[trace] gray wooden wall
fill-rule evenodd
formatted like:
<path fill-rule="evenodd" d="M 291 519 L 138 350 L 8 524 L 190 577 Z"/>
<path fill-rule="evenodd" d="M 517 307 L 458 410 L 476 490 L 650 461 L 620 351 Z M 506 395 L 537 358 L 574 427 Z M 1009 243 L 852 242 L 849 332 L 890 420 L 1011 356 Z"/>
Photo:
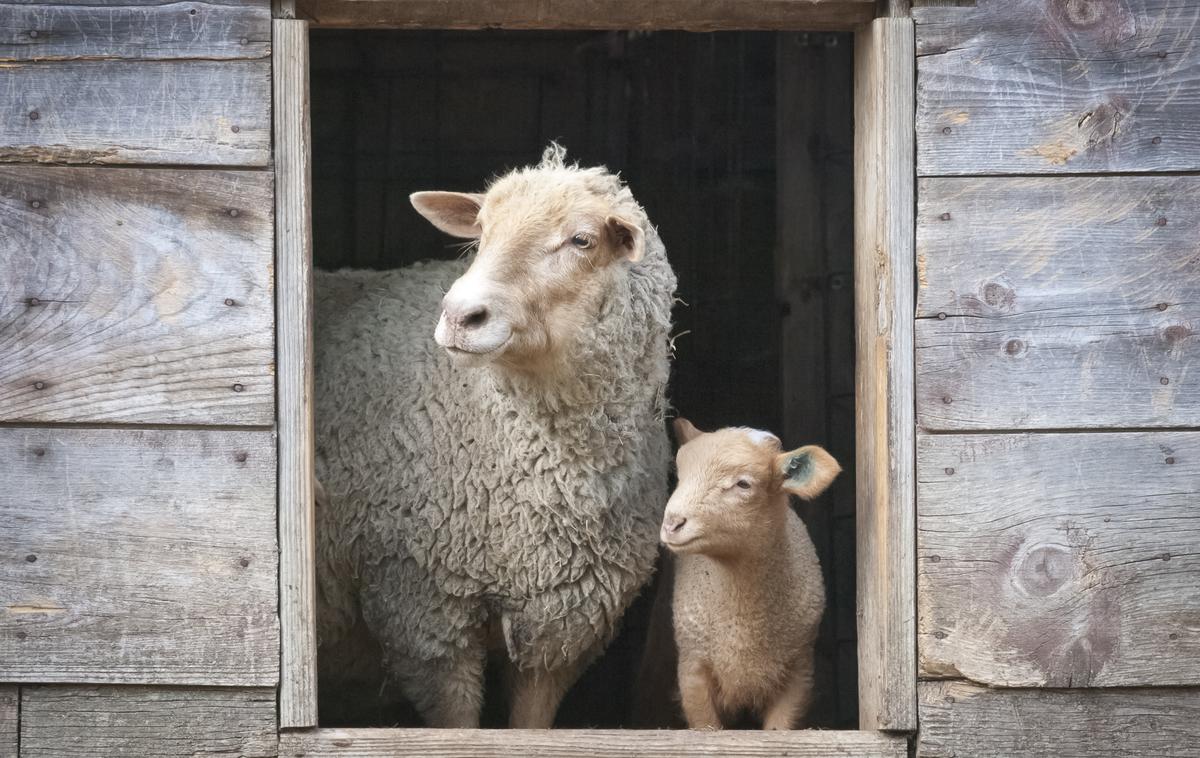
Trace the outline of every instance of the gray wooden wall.
<path fill-rule="evenodd" d="M 274 411 L 273 185 L 270 164 L 270 5 L 267 0 L 78 2 L 0 3 L 0 442 L 0 756 L 57 756 L 237 754 L 275 756 L 279 648 Z"/>
<path fill-rule="evenodd" d="M 1200 736 L 1200 436 L 1200 181 L 1200 5 L 1159 0 L 1079 3 L 981 0 L 976 8 L 917 8 L 917 233 L 916 394 L 918 428 L 918 613 L 920 754 L 927 756 L 1012 755 L 1195 755 Z"/>

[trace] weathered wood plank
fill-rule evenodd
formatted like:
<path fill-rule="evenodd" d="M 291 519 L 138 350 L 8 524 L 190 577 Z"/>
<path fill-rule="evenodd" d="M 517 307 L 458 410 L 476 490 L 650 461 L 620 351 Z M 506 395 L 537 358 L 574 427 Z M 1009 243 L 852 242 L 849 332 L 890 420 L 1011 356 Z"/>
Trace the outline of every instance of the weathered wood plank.
<path fill-rule="evenodd" d="M 279 288 L 277 326 L 279 374 L 278 419 L 279 441 L 279 492 L 282 649 L 282 675 L 280 693 L 280 727 L 288 728 L 317 726 L 315 579 L 313 376 L 311 187 L 308 81 L 308 24 L 303 21 L 277 19 L 274 23 L 275 138 L 277 245 Z"/>
<path fill-rule="evenodd" d="M 160 164 L 266 166 L 270 153 L 270 66 L 266 59 L 249 61 L 118 61 L 7 64 L 0 80 L 0 162 L 32 162 L 116 164 Z"/>
<path fill-rule="evenodd" d="M 0 166 L 0 418 L 6 421 L 199 423 L 271 425 L 274 407 L 271 177 L 267 173 Z"/>
<path fill-rule="evenodd" d="M 17 758 L 19 741 L 19 687 L 10 685 L 0 685 L 0 758 Z"/>
<path fill-rule="evenodd" d="M 976 8 L 919 8 L 912 11 L 917 24 L 917 140 L 918 170 L 921 175 L 1187 170 L 1200 168 L 1200 7 L 1195 4 L 1164 1 L 1065 3 L 1046 0 L 980 0 Z"/>
<path fill-rule="evenodd" d="M 123 0 L 119 2 L 98 4 L 64 0 L 0 5 L 0 61 L 133 58 L 138 59 L 171 59 L 192 58 L 215 59 L 261 58 L 270 54 L 270 0 L 196 0 L 162 3 L 151 0 Z"/>
<path fill-rule="evenodd" d="M 274 435 L 265 431 L 158 431 L 0 428 L 0 468 L 4 473 L 0 499 L 0 615 L 0 682 L 69 682 L 273 686 L 278 679 L 277 560 Z"/>
<path fill-rule="evenodd" d="M 916 754 L 922 758 L 947 758 L 1049 756 L 1056 758 L 1094 758 L 1098 756 L 1140 756 L 1160 758 L 1182 758 L 1195 755 L 1200 739 L 1200 689 L 1085 690 L 1014 690 L 990 689 L 962 682 L 923 682 L 919 684 L 921 732 Z"/>
<path fill-rule="evenodd" d="M 1200 255 L 1200 177 L 1154 177 L 931 179 L 921 181 L 918 217 L 917 396 L 919 424 L 930 429 L 1087 428 L 1117 426 L 1200 426 Z"/>
<path fill-rule="evenodd" d="M 1062 687 L 1200 684 L 1200 476 L 1200 432 L 1133 432 L 1094 434 L 927 435 L 918 440 L 919 659 L 922 676 L 965 677 L 988 685 Z"/>
<path fill-rule="evenodd" d="M 651 3 L 640 0 L 296 0 L 296 13 L 318 27 L 429 28 L 462 29 L 498 28 L 517 29 L 673 29 L 693 31 L 740 30 L 850 30 L 874 17 L 876 0 L 760 0 L 751 3 L 740 0 L 660 0 Z"/>
<path fill-rule="evenodd" d="M 134 756 L 139 758 L 191 756 L 238 756 L 242 758 L 275 758 L 278 749 L 275 720 L 275 697 L 273 689 L 177 689 L 138 687 L 90 687 L 30 686 L 22 688 L 21 758 L 100 758 Z"/>
<path fill-rule="evenodd" d="M 586 758 L 662 756 L 788 756 L 792 758 L 823 758 L 837 756 L 860 758 L 903 758 L 908 755 L 906 739 L 872 732 L 840 731 L 732 731 L 714 732 L 683 730 L 446 730 L 424 729 L 324 729 L 280 734 L 280 758 L 321 758 L 328 755 L 340 758 L 397 758 L 408 756 L 427 758 L 509 758 L 515 754 L 532 758 Z"/>
<path fill-rule="evenodd" d="M 855 289 L 857 360 L 856 486 L 857 490 L 860 729 L 912 730 L 916 728 L 914 586 L 914 440 L 912 352 L 913 340 L 913 186 L 912 141 L 913 31 L 911 18 L 882 18 L 874 21 L 857 34 L 855 64 L 855 187 L 864 188 L 855 195 Z"/>

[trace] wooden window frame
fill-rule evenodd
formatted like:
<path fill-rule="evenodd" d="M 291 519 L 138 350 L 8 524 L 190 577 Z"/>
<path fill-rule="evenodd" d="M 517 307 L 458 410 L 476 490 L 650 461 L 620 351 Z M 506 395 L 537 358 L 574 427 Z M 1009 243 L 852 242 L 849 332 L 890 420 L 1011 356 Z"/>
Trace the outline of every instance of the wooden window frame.
<path fill-rule="evenodd" d="M 595 0 L 300 0 L 276 3 L 273 42 L 276 226 L 281 665 L 279 714 L 280 756 L 471 755 L 547 754 L 590 747 L 596 755 L 809 755 L 906 756 L 907 736 L 917 729 L 915 581 L 915 440 L 913 358 L 915 254 L 914 247 L 914 27 L 900 2 L 875 17 L 875 3 L 861 0 L 667 0 L 603 0 L 610 13 L 597 17 Z M 308 33 L 309 27 L 586 29 L 593 28 L 672 29 L 854 30 L 855 34 L 854 90 L 856 131 L 854 168 L 857 485 L 857 595 L 860 729 L 856 731 L 731 732 L 575 730 L 318 729 L 315 582 L 311 204 Z"/>

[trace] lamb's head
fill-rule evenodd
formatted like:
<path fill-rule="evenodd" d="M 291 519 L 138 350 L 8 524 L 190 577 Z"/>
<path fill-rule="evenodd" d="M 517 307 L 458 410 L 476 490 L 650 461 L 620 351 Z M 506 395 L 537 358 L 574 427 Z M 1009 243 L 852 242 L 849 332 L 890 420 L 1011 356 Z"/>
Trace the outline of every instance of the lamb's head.
<path fill-rule="evenodd" d="M 495 361 L 507 367 L 537 369 L 563 353 L 595 315 L 623 266 L 640 260 L 644 253 L 646 216 L 619 178 L 603 168 L 582 168 L 564 163 L 564 150 L 553 144 L 545 153 L 540 164 L 513 171 L 493 181 L 484 193 L 418 192 L 410 197 L 415 208 L 438 228 L 454 236 L 479 240 L 473 264 L 446 292 L 434 339 L 458 359 L 474 363 Z"/>
<path fill-rule="evenodd" d="M 678 485 L 667 505 L 660 533 L 661 542 L 675 553 L 701 553 L 718 557 L 730 557 L 762 550 L 785 527 L 788 493 L 810 500 L 824 491 L 841 470 L 833 456 L 818 446 L 808 446 L 784 453 L 779 439 L 770 433 L 744 428 L 728 428 L 704 434 L 684 419 L 676 419 L 674 427 L 680 446 L 677 457 Z"/>

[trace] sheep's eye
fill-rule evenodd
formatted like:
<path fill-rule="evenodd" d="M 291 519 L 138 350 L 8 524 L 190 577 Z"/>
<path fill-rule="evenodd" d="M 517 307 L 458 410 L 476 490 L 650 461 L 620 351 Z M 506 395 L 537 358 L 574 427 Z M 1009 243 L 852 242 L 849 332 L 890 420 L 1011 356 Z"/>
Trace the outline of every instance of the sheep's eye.
<path fill-rule="evenodd" d="M 745 490 L 749 490 L 752 486 L 750 481 L 745 478 L 741 478 L 737 480 L 736 485 L 739 488 Z"/>
<path fill-rule="evenodd" d="M 576 234 L 570 239 L 571 244 L 580 249 L 590 249 L 594 244 L 594 240 L 589 236 L 582 234 Z"/>

